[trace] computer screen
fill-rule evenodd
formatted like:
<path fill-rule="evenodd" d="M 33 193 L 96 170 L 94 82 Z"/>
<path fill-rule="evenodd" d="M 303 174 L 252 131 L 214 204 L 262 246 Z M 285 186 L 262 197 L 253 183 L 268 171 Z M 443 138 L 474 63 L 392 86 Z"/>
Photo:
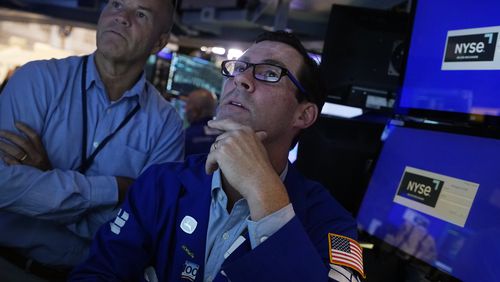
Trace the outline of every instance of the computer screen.
<path fill-rule="evenodd" d="M 401 79 L 400 75 L 402 68 L 404 46 L 409 33 L 409 17 L 407 13 L 400 13 L 380 10 L 338 5 L 332 5 L 329 21 L 324 40 L 324 45 L 321 64 L 321 77 L 327 89 L 329 101 L 351 106 L 367 109 L 380 110 L 392 108 L 395 100 L 395 95 L 401 84 Z"/>
<path fill-rule="evenodd" d="M 220 68 L 209 61 L 197 57 L 193 57 L 181 54 L 174 54 L 172 60 L 167 86 L 167 90 L 173 94 L 178 95 L 186 95 L 193 90 L 200 88 L 204 88 L 219 96 L 221 92 L 223 81 L 223 77 L 220 72 Z"/>
<path fill-rule="evenodd" d="M 418 110 L 429 111 L 440 111 L 445 114 L 456 113 L 470 115 L 500 116 L 500 100 L 498 96 L 500 85 L 500 39 L 498 35 L 500 31 L 500 18 L 497 13 L 500 9 L 500 0 L 483 0 L 479 1 L 467 0 L 417 0 L 415 10 L 413 27 L 406 65 L 404 81 L 398 104 L 402 113 L 413 110 L 414 114 L 419 115 Z"/>
<path fill-rule="evenodd" d="M 500 160 L 500 140 L 389 125 L 383 135 L 385 140 L 357 217 L 361 229 L 391 245 L 403 252 L 428 264 L 439 270 L 463 281 L 497 281 L 500 274 L 498 263 L 500 259 L 500 192 L 500 174 L 498 170 L 498 160 Z"/>

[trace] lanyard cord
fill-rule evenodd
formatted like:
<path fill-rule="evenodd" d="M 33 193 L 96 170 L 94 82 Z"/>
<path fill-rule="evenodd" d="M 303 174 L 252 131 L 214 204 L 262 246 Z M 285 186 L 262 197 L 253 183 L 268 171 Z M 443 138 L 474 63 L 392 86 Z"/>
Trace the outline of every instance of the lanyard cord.
<path fill-rule="evenodd" d="M 87 158 L 86 154 L 87 148 L 87 116 L 86 77 L 88 56 L 85 56 L 83 59 L 81 88 L 82 96 L 82 158 L 82 162 L 78 169 L 79 172 L 83 174 L 86 172 L 91 165 L 97 155 L 110 140 L 115 136 L 117 132 L 125 126 L 138 111 L 141 108 L 138 102 L 132 111 L 130 111 L 124 119 L 114 131 L 106 137 L 103 140 L 90 156 Z"/>

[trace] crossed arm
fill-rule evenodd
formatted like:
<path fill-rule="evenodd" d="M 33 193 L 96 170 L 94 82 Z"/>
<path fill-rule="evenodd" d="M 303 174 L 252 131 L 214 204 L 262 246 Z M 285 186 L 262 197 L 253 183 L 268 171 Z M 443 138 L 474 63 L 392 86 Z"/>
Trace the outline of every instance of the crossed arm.
<path fill-rule="evenodd" d="M 0 190 L 0 209 L 6 210 L 25 215 L 66 224 L 79 223 L 94 210 L 111 209 L 124 198 L 128 187 L 136 175 L 115 175 L 108 173 L 97 175 L 85 175 L 74 170 L 70 160 L 64 159 L 65 166 L 57 167 L 57 163 L 47 150 L 48 146 L 42 142 L 49 142 L 56 136 L 42 136 L 48 127 L 46 123 L 54 109 L 52 95 L 43 95 L 36 90 L 51 92 L 44 85 L 44 80 L 51 79 L 39 74 L 40 70 L 28 63 L 27 70 L 23 66 L 13 77 L 0 96 Z M 158 161 L 174 160 L 182 158 L 182 128 L 180 127 L 168 133 L 177 138 L 162 133 L 153 153 L 144 162 L 145 166 Z M 71 148 L 76 145 L 67 140 L 52 140 L 64 148 Z M 92 232 L 85 231 L 81 233 L 77 235 L 91 238 Z M 98 221 L 90 228 L 82 228 L 82 230 L 95 230 L 100 222 Z M 109 160 L 113 166 L 121 160 Z M 55 151 L 60 149 L 56 146 L 52 145 Z M 24 77 L 32 77 L 29 81 Z"/>

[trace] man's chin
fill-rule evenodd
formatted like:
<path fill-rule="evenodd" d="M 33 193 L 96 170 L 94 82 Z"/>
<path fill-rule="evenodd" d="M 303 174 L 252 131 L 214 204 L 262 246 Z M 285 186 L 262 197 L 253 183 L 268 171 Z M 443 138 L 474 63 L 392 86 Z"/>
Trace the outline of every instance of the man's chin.
<path fill-rule="evenodd" d="M 107 57 L 121 57 L 127 52 L 123 44 L 121 44 L 116 40 L 102 39 L 97 45 L 97 51 L 101 53 Z"/>
<path fill-rule="evenodd" d="M 226 113 L 218 113 L 215 119 L 218 120 L 222 120 L 227 119 L 231 120 L 235 122 L 243 125 L 252 127 L 252 123 L 250 119 L 241 115 L 230 114 Z"/>
<path fill-rule="evenodd" d="M 117 48 L 113 49 L 114 48 L 108 48 L 108 46 L 104 46 L 106 47 L 98 48 L 96 51 L 96 53 L 100 53 L 101 56 L 107 60 L 116 61 L 123 61 L 127 59 L 127 56 L 123 54 L 125 52 L 123 52 Z"/>

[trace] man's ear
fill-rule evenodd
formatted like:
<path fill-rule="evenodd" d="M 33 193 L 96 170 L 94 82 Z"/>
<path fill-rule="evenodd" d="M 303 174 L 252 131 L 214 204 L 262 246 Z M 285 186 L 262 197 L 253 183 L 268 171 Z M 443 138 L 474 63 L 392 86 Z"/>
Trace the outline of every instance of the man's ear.
<path fill-rule="evenodd" d="M 303 129 L 310 127 L 316 120 L 318 116 L 318 107 L 313 103 L 309 102 L 305 102 L 298 105 L 297 114 L 293 125 L 298 128 Z"/>
<path fill-rule="evenodd" d="M 151 54 L 155 54 L 162 50 L 167 44 L 170 36 L 170 34 L 169 32 L 165 32 L 161 34 L 159 39 L 157 41 L 153 47 Z"/>

